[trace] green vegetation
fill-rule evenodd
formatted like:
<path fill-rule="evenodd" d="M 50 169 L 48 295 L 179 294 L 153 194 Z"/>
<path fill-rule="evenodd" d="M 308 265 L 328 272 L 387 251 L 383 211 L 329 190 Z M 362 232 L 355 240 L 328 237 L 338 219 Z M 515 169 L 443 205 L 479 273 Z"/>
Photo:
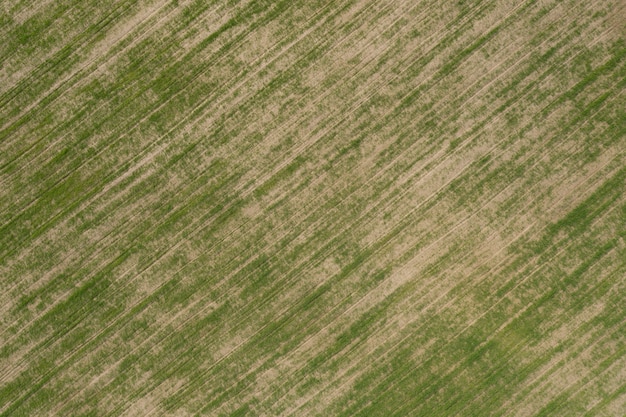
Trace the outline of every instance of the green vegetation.
<path fill-rule="evenodd" d="M 626 42 L 615 24 L 613 5 L 570 1 L 479 2 L 271 1 L 128 0 L 37 2 L 20 0 L 4 6 L 0 18 L 0 323 L 0 416 L 69 415 L 351 416 L 622 415 L 625 409 L 626 312 L 622 306 L 626 271 L 626 117 L 623 94 L 626 83 Z"/>

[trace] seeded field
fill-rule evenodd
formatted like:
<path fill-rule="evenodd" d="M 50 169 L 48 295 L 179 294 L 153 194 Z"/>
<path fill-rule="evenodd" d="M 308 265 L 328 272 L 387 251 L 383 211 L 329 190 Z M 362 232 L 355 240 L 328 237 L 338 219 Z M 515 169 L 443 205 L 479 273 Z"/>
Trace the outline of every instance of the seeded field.
<path fill-rule="evenodd" d="M 310 0 L 144 0 L 2 0 L 0 10 L 0 416 L 626 416 L 626 5 L 623 1 L 533 0 L 474 1 Z"/>

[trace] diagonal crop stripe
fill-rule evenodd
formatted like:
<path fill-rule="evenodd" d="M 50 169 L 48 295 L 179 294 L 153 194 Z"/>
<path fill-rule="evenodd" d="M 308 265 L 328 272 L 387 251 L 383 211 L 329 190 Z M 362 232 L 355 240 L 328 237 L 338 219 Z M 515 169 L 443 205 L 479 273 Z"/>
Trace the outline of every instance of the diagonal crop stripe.
<path fill-rule="evenodd" d="M 592 2 L 544 0 L 418 1 L 180 0 L 18 1 L 0 5 L 0 416 L 580 416 L 621 416 L 626 414 L 625 334 L 626 216 L 625 44 L 620 1 Z"/>

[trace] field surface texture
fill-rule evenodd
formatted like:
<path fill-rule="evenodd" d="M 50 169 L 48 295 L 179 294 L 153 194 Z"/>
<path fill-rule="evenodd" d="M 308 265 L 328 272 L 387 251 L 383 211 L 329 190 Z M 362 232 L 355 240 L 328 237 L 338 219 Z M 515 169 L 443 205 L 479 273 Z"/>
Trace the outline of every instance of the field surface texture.
<path fill-rule="evenodd" d="M 626 7 L 624 1 L 535 0 L 468 1 L 318 0 L 1 0 L 0 5 L 0 416 L 625 416 L 626 410 Z"/>

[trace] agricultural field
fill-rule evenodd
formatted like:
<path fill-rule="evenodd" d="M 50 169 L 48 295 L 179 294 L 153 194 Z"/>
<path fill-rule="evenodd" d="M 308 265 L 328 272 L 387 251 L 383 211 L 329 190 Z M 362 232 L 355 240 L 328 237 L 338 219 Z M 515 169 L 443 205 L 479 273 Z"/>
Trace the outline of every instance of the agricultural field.
<path fill-rule="evenodd" d="M 626 412 L 626 7 L 625 1 L 531 0 L 471 1 L 315 0 L 5 0 L 0 3 L 0 416 L 625 416 Z"/>

